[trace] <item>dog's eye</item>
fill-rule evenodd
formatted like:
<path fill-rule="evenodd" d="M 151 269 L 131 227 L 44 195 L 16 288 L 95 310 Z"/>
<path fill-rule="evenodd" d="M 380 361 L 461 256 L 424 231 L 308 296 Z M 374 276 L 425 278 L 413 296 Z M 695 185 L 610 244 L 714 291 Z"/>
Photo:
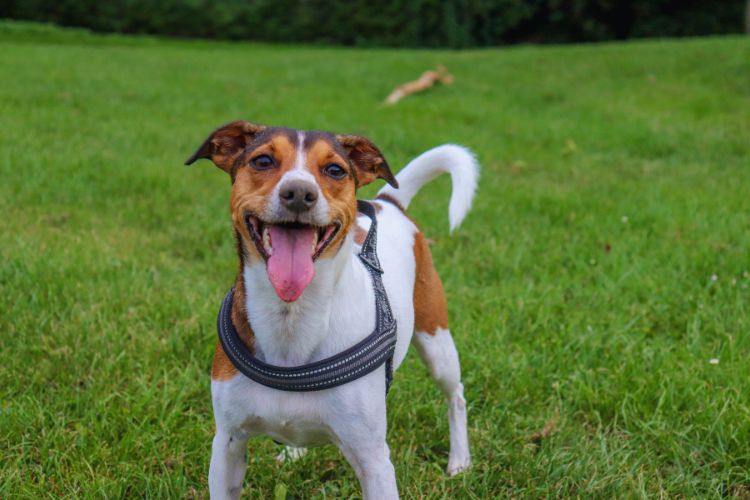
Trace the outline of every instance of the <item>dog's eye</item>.
<path fill-rule="evenodd" d="M 342 167 L 336 164 L 330 164 L 324 167 L 323 172 L 327 175 L 335 179 L 343 179 L 347 174 L 346 170 Z"/>
<path fill-rule="evenodd" d="M 263 154 L 251 160 L 251 164 L 255 169 L 260 170 L 267 170 L 272 168 L 275 166 L 275 162 L 271 156 Z"/>

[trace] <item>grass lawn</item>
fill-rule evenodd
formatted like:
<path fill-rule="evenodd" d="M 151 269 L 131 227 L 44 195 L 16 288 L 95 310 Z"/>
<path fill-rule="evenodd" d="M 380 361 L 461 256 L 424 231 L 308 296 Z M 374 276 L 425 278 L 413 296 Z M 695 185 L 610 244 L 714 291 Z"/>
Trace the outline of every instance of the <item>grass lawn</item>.
<path fill-rule="evenodd" d="M 461 354 L 475 467 L 463 476 L 446 478 L 448 431 L 445 405 L 414 354 L 406 359 L 389 397 L 389 441 L 403 498 L 710 496 L 750 496 L 750 38 L 733 37 L 558 47 L 523 47 L 459 52 L 320 48 L 110 37 L 0 22 L 0 493 L 0 497 L 205 497 L 213 425 L 209 388 L 216 311 L 236 271 L 226 175 L 205 161 L 187 169 L 181 163 L 216 125 L 238 118 L 272 124 L 366 134 L 378 144 L 396 169 L 425 149 L 446 142 L 462 143 L 476 151 L 484 170 L 474 210 L 454 237 L 447 233 L 448 178 L 431 183 L 414 202 L 411 211 L 432 241 L 435 260 L 447 289 L 453 331 Z M 334 447 L 317 448 L 295 464 L 276 465 L 277 444 L 264 439 L 251 441 L 245 497 L 335 498 L 360 495 L 355 475 Z M 455 83 L 383 108 L 380 103 L 392 88 L 440 62 L 456 75 Z"/>

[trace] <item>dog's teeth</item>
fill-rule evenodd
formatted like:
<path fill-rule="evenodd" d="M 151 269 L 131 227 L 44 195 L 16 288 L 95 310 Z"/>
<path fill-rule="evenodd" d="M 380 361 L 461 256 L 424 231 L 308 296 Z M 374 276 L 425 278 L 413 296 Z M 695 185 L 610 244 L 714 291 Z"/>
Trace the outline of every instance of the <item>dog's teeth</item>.
<path fill-rule="evenodd" d="M 264 226 L 263 232 L 262 241 L 264 249 L 268 255 L 269 256 L 271 256 L 273 252 L 273 248 L 272 250 L 270 235 L 267 228 L 265 227 Z"/>
<path fill-rule="evenodd" d="M 314 254 L 316 252 L 318 240 L 318 235 L 317 231 L 314 231 L 312 241 L 311 252 Z"/>

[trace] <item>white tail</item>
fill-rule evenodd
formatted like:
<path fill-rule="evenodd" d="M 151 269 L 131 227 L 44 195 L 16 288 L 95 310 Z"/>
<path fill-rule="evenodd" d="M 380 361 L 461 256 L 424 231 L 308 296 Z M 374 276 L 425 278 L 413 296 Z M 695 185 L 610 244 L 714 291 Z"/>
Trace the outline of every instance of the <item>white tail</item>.
<path fill-rule="evenodd" d="M 449 144 L 436 147 L 421 154 L 406 165 L 396 176 L 399 186 L 398 190 L 388 185 L 381 189 L 378 194 L 383 194 L 397 200 L 405 210 L 414 196 L 425 184 L 443 173 L 450 173 L 452 182 L 452 192 L 449 207 L 449 219 L 451 232 L 458 228 L 471 207 L 477 185 L 479 173 L 479 165 L 471 151 L 461 146 Z"/>

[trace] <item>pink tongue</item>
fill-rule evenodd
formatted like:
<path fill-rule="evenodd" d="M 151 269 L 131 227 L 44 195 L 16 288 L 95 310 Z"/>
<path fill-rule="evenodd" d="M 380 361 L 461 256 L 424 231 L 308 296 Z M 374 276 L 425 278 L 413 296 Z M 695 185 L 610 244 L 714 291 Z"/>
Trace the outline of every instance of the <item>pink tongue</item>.
<path fill-rule="evenodd" d="M 272 253 L 267 262 L 267 271 L 269 279 L 279 297 L 286 302 L 291 302 L 297 300 L 314 276 L 315 270 L 312 258 L 312 245 L 315 230 L 311 228 L 299 229 L 293 229 L 270 225 L 268 230 L 271 238 Z"/>

